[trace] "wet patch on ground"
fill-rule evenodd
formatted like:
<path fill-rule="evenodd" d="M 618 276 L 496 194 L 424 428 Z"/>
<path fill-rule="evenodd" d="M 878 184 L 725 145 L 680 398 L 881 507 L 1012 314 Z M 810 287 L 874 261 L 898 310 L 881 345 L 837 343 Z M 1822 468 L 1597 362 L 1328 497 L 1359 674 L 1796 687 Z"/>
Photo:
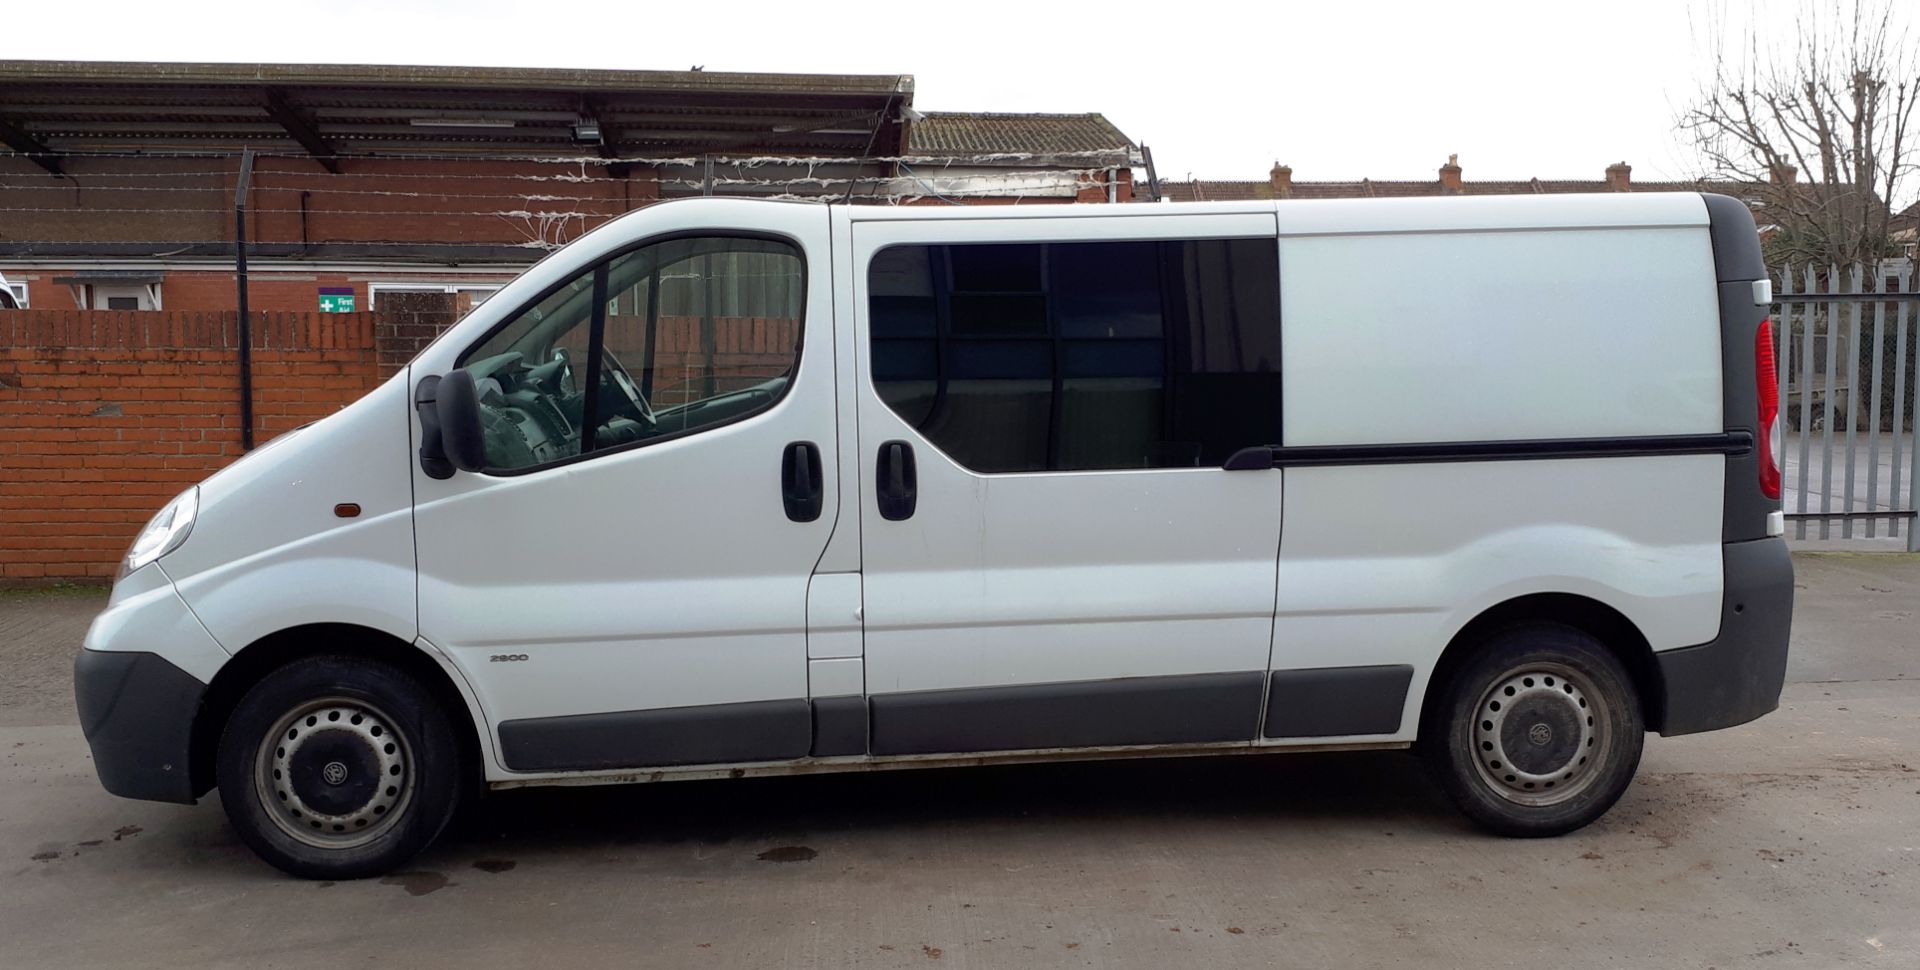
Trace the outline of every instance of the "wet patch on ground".
<path fill-rule="evenodd" d="M 803 862 L 812 860 L 818 856 L 817 850 L 804 846 L 782 846 L 763 851 L 756 856 L 758 860 L 767 862 L 784 863 Z"/>
<path fill-rule="evenodd" d="M 401 887 L 411 896 L 424 896 L 451 885 L 446 874 L 435 871 L 406 871 L 392 874 L 379 880 L 382 885 L 392 885 Z"/>

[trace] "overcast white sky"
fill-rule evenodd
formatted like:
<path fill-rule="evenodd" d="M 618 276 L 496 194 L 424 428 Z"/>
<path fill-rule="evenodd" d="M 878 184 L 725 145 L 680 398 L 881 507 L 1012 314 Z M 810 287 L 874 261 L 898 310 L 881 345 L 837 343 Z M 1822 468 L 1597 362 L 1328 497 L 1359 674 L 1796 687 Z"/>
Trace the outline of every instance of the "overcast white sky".
<path fill-rule="evenodd" d="M 1130 3 L 945 2 L 904 4 L 813 0 L 648 3 L 644 0 L 324 0 L 83 0 L 43 4 L 19 1 L 0 19 L 1 57 L 47 59 L 316 62 L 658 69 L 913 74 L 920 110 L 1099 111 L 1153 151 L 1162 177 L 1262 178 L 1275 159 L 1291 164 L 1298 179 L 1429 179 L 1449 154 L 1458 153 L 1467 178 L 1599 178 L 1611 161 L 1631 162 L 1636 180 L 1692 175 L 1689 153 L 1673 125 L 1705 66 L 1702 24 L 1709 5 L 1744 18 L 1749 0 L 1428 0 L 1419 3 L 1368 0 Z M 1794 0 L 1760 0 L 1759 20 L 1776 32 L 1791 32 Z"/>

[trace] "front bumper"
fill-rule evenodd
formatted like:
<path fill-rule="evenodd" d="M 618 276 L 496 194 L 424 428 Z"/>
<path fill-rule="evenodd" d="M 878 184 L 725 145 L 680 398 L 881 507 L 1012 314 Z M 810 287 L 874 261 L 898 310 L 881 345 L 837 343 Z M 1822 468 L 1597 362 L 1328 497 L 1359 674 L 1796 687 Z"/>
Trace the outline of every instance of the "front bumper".
<path fill-rule="evenodd" d="M 83 730 L 93 751 L 97 772 L 106 790 L 127 797 L 188 803 L 207 790 L 211 766 L 190 764 L 194 726 L 209 684 L 229 657 L 179 596 L 158 562 L 134 571 L 116 584 L 106 609 L 93 621 L 75 665 L 75 695 Z"/>
<path fill-rule="evenodd" d="M 1770 538 L 1723 545 L 1724 582 L 1723 609 L 1719 636 L 1706 643 L 1654 654 L 1662 687 L 1657 719 L 1651 726 L 1665 736 L 1704 732 L 1746 723 L 1777 709 L 1786 671 L 1794 589 L 1792 562 L 1783 538 Z"/>
<path fill-rule="evenodd" d="M 75 661 L 75 696 L 83 732 L 91 748 L 99 780 L 110 793 L 124 797 L 192 804 L 198 795 L 190 767 L 193 726 L 208 686 L 155 653 L 82 650 Z"/>

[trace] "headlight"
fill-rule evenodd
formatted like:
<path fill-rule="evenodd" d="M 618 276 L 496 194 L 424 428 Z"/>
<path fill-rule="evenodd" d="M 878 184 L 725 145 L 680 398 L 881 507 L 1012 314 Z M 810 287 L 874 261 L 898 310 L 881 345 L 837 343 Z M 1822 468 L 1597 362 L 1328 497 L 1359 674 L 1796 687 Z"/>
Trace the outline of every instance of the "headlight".
<path fill-rule="evenodd" d="M 155 561 L 182 544 L 188 535 L 197 515 L 198 501 L 198 486 L 193 486 L 175 498 L 147 523 L 134 540 L 121 565 L 118 575 L 122 577 Z"/>

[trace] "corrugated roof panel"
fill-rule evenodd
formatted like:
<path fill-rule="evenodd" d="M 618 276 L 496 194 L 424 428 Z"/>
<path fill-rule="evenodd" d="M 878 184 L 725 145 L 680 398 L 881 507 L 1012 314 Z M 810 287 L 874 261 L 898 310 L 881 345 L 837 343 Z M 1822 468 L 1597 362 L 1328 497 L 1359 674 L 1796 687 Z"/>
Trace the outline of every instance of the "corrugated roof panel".
<path fill-rule="evenodd" d="M 298 141 L 312 154 L 533 152 L 671 155 L 741 152 L 765 154 L 894 155 L 901 151 L 902 111 L 910 107 L 913 83 L 907 75 L 820 75 L 409 66 L 0 61 L 0 113 L 21 135 L 7 146 L 45 156 L 103 150 L 237 149 Z M 597 121 L 601 138 L 576 139 L 575 124 Z"/>
<path fill-rule="evenodd" d="M 1131 157 L 1136 145 L 1100 113 L 1072 114 L 1027 114 L 929 112 L 911 123 L 908 152 L 918 156 L 1004 154 L 1058 155 L 1090 153 L 1109 153 Z"/>

